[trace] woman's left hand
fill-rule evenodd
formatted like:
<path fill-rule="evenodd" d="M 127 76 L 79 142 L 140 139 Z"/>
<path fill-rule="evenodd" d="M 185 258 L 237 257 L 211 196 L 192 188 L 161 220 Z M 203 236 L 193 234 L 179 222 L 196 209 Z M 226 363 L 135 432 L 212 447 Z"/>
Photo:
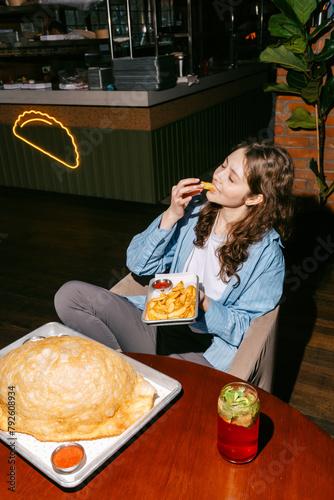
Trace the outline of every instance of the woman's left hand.
<path fill-rule="evenodd" d="M 204 294 L 205 293 L 201 290 L 199 290 L 199 307 L 205 312 L 209 309 L 210 303 L 210 298 Z"/>

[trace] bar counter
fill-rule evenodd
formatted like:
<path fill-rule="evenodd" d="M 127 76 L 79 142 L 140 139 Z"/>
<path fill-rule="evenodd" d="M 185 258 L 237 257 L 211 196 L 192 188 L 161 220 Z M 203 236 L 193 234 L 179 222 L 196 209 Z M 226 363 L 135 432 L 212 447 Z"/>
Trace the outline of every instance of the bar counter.
<path fill-rule="evenodd" d="M 256 63 L 202 78 L 190 86 L 186 82 L 168 90 L 150 91 L 135 90 L 131 91 L 41 90 L 0 90 L 0 128 L 3 139 L 0 167 L 0 185 L 152 203 L 157 203 L 169 194 L 171 186 L 183 177 L 198 175 L 212 167 L 226 155 L 234 144 L 250 136 L 265 134 L 271 117 L 272 99 L 263 92 L 263 83 L 267 81 L 267 66 Z M 20 115 L 29 110 L 47 114 L 63 124 L 74 136 L 79 151 L 80 163 L 77 169 L 69 168 L 14 136 L 12 130 L 14 123 Z M 44 150 L 52 150 L 53 157 L 64 159 L 69 164 L 73 153 L 66 134 L 61 134 L 53 127 L 37 124 L 30 129 L 30 140 Z"/>
<path fill-rule="evenodd" d="M 7 104 L 40 104 L 102 106 L 128 106 L 129 99 L 133 107 L 148 107 L 157 105 L 167 101 L 176 99 L 197 93 L 218 86 L 256 75 L 266 73 L 266 65 L 259 63 L 255 63 L 251 65 L 244 66 L 201 78 L 200 85 L 194 84 L 189 87 L 186 83 L 182 83 L 171 89 L 160 91 L 94 91 L 90 90 L 87 95 L 85 91 L 52 91 L 44 90 L 26 91 L 16 90 L 0 92 L 0 103 Z M 131 99 L 132 93 L 136 93 L 136 99 Z M 85 92 L 84 98 L 81 92 Z"/>

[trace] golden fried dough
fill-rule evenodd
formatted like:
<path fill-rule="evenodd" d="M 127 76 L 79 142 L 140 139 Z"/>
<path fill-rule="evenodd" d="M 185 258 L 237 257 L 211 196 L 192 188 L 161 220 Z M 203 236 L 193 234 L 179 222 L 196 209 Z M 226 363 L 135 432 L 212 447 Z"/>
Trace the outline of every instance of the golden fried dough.
<path fill-rule="evenodd" d="M 6 354 L 0 361 L 0 429 L 8 432 L 8 404 L 14 403 L 8 399 L 9 390 L 15 392 L 15 432 L 30 434 L 40 441 L 64 441 L 92 439 L 119 435 L 151 409 L 156 389 L 133 369 L 131 365 L 120 355 L 102 344 L 89 339 L 78 337 L 51 337 L 35 342 L 28 342 Z"/>

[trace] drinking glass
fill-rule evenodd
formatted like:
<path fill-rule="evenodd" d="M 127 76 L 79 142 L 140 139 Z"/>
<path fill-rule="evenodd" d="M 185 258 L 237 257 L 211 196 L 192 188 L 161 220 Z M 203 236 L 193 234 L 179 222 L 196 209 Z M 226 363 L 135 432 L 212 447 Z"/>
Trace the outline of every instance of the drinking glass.
<path fill-rule="evenodd" d="M 236 382 L 225 385 L 221 391 L 218 400 L 218 449 L 222 457 L 230 462 L 241 464 L 251 461 L 256 455 L 258 450 L 259 416 L 260 416 L 260 402 L 257 392 L 254 387 L 246 383 L 240 382 Z"/>

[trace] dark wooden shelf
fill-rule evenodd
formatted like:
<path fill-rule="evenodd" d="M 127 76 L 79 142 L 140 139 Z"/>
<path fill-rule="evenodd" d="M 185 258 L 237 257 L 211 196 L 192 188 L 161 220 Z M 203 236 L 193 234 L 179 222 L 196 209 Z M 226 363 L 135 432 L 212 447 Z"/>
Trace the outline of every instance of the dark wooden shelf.
<path fill-rule="evenodd" d="M 39 41 L 7 43 L 0 43 L 0 56 L 4 57 L 17 56 L 39 56 L 51 54 L 68 54 L 83 53 L 93 49 L 94 51 L 98 51 L 100 45 L 106 44 L 110 43 L 108 39 L 103 40 L 99 39 L 82 39 L 78 40 L 45 41 Z"/>

